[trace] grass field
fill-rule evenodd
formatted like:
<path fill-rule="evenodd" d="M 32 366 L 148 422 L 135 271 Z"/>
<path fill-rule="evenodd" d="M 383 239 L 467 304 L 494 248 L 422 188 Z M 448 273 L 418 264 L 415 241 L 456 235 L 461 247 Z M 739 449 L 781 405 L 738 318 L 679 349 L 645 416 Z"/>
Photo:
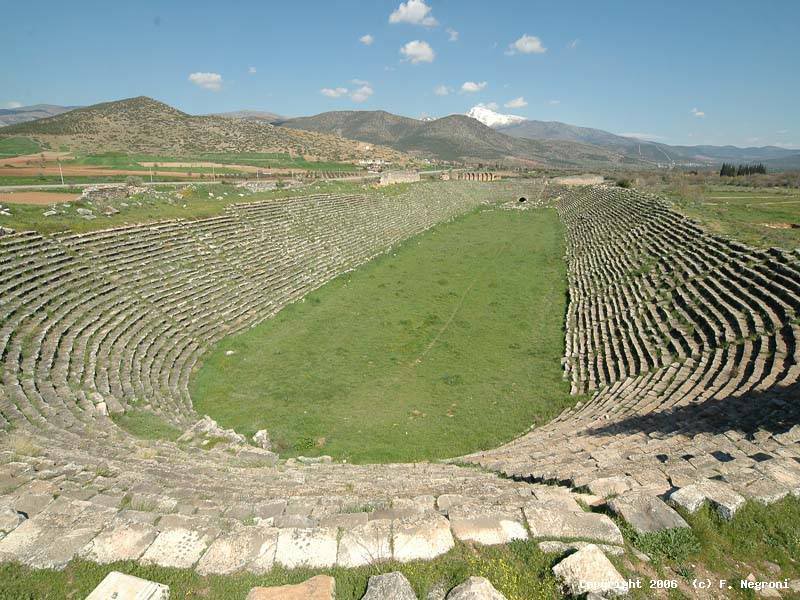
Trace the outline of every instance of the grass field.
<path fill-rule="evenodd" d="M 266 427 L 282 456 L 325 454 L 355 462 L 408 461 L 450 457 L 500 444 L 522 434 L 531 424 L 544 422 L 575 401 L 562 379 L 563 321 L 566 288 L 562 228 L 555 211 L 476 211 L 414 238 L 354 272 L 338 278 L 248 332 L 221 341 L 191 382 L 191 394 L 197 411 L 247 435 Z"/>
<path fill-rule="evenodd" d="M 36 142 L 28 138 L 2 138 L 0 141 L 0 158 L 5 158 L 29 154 L 39 152 L 41 148 Z"/>
<path fill-rule="evenodd" d="M 737 239 L 754 246 L 763 247 L 775 246 L 791 249 L 800 247 L 800 190 L 780 188 L 741 188 L 721 185 L 717 186 L 694 186 L 682 193 L 673 193 L 669 195 L 675 202 L 676 208 L 688 216 L 697 220 L 710 230 Z"/>
<path fill-rule="evenodd" d="M 141 224 L 179 218 L 188 219 L 197 219 L 214 216 L 223 212 L 228 205 L 239 202 L 250 202 L 284 197 L 301 196 L 317 193 L 346 194 L 378 194 L 389 196 L 407 191 L 410 183 L 377 190 L 357 182 L 329 180 L 303 187 L 250 194 L 240 197 L 240 191 L 234 185 L 220 184 L 199 186 L 180 200 L 143 199 L 138 206 L 130 199 L 126 200 L 127 207 L 122 207 L 119 201 L 113 203 L 121 212 L 108 217 L 100 214 L 94 220 L 85 220 L 75 213 L 46 217 L 41 216 L 48 207 L 29 204 L 12 204 L 7 206 L 11 216 L 0 216 L 0 225 L 21 231 L 29 230 L 47 234 L 63 231 L 85 232 L 131 224 Z M 154 186 L 157 191 L 176 190 L 169 186 Z M 74 202 L 73 207 L 87 206 L 79 202 Z M 435 193 L 435 188 L 431 188 L 428 193 Z"/>

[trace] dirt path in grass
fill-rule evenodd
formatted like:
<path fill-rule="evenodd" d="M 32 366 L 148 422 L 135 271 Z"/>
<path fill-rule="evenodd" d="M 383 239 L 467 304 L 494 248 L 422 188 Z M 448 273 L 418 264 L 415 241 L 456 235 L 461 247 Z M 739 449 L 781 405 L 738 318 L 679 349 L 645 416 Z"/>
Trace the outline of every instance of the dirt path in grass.
<path fill-rule="evenodd" d="M 79 194 L 72 193 L 50 192 L 40 192 L 32 191 L 30 192 L 22 192 L 0 193 L 0 204 L 19 204 L 42 205 L 47 205 L 55 203 L 63 203 L 72 201 L 79 197 Z"/>

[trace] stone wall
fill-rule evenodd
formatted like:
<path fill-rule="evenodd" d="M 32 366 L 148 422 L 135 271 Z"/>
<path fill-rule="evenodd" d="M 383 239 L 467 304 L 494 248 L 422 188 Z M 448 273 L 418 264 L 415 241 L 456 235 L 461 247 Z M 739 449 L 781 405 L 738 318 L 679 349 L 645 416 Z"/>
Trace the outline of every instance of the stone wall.
<path fill-rule="evenodd" d="M 405 183 L 420 182 L 420 175 L 418 171 L 413 171 L 409 170 L 407 171 L 387 171 L 381 174 L 380 185 L 383 186 L 401 183 Z"/>

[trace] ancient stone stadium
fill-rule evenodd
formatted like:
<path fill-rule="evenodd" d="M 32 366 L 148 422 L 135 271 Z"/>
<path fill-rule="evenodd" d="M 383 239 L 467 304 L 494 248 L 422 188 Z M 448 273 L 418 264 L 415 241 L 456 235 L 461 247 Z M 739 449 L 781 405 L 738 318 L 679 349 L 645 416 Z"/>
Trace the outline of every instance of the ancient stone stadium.
<path fill-rule="evenodd" d="M 551 553 L 580 549 L 553 569 L 573 592 L 582 592 L 580 558 L 606 573 L 609 590 L 625 581 L 606 557 L 627 553 L 623 531 L 644 535 L 688 527 L 683 517 L 706 503 L 727 520 L 749 499 L 769 504 L 800 492 L 800 409 L 797 399 L 800 370 L 800 252 L 759 250 L 710 234 L 654 196 L 609 185 L 568 187 L 523 180 L 503 187 L 493 182 L 482 195 L 458 194 L 455 187 L 392 197 L 324 194 L 230 205 L 219 217 L 130 226 L 81 234 L 13 233 L 0 237 L 0 338 L 2 342 L 0 506 L 0 559 L 39 569 L 60 569 L 77 557 L 100 565 L 132 560 L 142 565 L 194 569 L 199 575 L 262 574 L 277 568 L 321 570 L 433 560 L 458 544 L 497 545 L 533 539 Z M 507 444 L 446 461 L 399 464 L 345 464 L 326 457 L 285 459 L 194 411 L 188 387 L 191 374 L 217 342 L 269 318 L 329 280 L 391 249 L 395 244 L 477 207 L 556 210 L 565 229 L 569 293 L 565 330 L 564 376 L 585 400 Z M 180 442 L 161 441 L 145 446 L 111 419 L 133 408 L 148 411 L 185 432 Z M 220 445 L 211 452 L 201 446 L 211 437 Z"/>

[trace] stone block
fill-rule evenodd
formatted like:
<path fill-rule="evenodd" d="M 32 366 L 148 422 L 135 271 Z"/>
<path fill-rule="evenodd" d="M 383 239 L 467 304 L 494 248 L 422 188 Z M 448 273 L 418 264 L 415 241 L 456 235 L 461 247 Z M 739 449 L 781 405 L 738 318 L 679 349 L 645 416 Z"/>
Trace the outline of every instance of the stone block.
<path fill-rule="evenodd" d="M 155 539 L 158 533 L 154 526 L 143 523 L 134 523 L 118 522 L 100 533 L 83 548 L 81 554 L 84 558 L 100 564 L 105 564 L 125 560 L 135 560 L 140 557 Z"/>
<path fill-rule="evenodd" d="M 428 513 L 395 521 L 393 525 L 393 537 L 394 559 L 400 562 L 407 562 L 415 560 L 430 560 L 449 551 L 454 545 L 454 540 L 450 528 L 450 522 L 440 514 L 434 513 Z"/>
<path fill-rule="evenodd" d="M 165 585 L 118 572 L 112 570 L 86 598 L 88 600 L 169 600 L 169 587 Z"/>
<path fill-rule="evenodd" d="M 533 538 L 572 538 L 596 540 L 611 544 L 623 544 L 623 537 L 615 523 L 606 515 L 585 512 L 561 511 L 545 508 L 530 502 L 523 510 L 526 519 Z"/>
<path fill-rule="evenodd" d="M 628 589 L 626 580 L 597 546 L 593 544 L 589 544 L 563 560 L 553 567 L 553 573 L 571 595 L 577 597 L 590 593 L 597 594 L 603 597 L 627 594 Z"/>
<path fill-rule="evenodd" d="M 508 510 L 501 507 L 464 505 L 449 510 L 449 518 L 452 531 L 454 536 L 463 541 L 471 541 L 486 545 L 504 544 L 516 539 L 528 539 L 528 534 L 523 523 L 522 516 L 518 510 Z"/>
<path fill-rule="evenodd" d="M 337 560 L 337 566 L 349 568 L 361 566 L 389 560 L 391 559 L 391 520 L 380 519 L 370 521 L 366 524 L 344 531 L 339 541 Z"/>
<path fill-rule="evenodd" d="M 332 528 L 288 528 L 279 530 L 275 562 L 289 569 L 305 566 L 312 568 L 326 568 L 334 565 L 337 557 L 337 530 Z"/>
<path fill-rule="evenodd" d="M 198 531 L 182 528 L 166 529 L 160 533 L 142 556 L 142 562 L 154 564 L 165 567 L 182 568 L 190 568 L 196 564 L 208 546 L 211 540 L 209 536 Z"/>
<path fill-rule="evenodd" d="M 633 492 L 629 492 L 610 500 L 608 504 L 611 510 L 616 514 L 620 516 L 639 533 L 650 533 L 675 528 L 685 528 L 689 526 L 680 515 L 666 504 L 659 498 L 651 495 Z"/>
<path fill-rule="evenodd" d="M 278 531 L 272 527 L 241 527 L 237 530 L 223 535 L 214 540 L 200 560 L 196 569 L 200 575 L 226 575 L 234 573 L 252 565 L 253 569 L 263 573 L 272 568 L 277 541 Z"/>
<path fill-rule="evenodd" d="M 324 575 L 318 575 L 300 584 L 279 586 L 275 587 L 256 587 L 251 589 L 245 600 L 335 600 L 335 582 L 334 578 Z"/>

